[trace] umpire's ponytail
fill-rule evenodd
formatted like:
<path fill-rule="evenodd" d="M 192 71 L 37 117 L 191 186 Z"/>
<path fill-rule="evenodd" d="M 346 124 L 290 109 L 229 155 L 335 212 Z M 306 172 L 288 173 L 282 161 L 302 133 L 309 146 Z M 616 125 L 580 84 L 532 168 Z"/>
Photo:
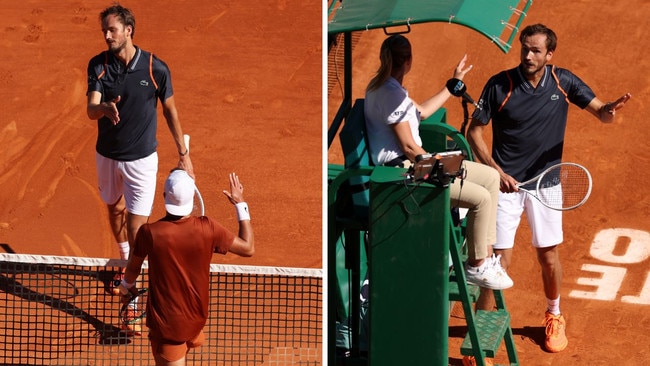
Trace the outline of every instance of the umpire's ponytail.
<path fill-rule="evenodd" d="M 401 35 L 391 35 L 383 41 L 380 51 L 380 61 L 381 63 L 376 75 L 372 78 L 367 87 L 366 91 L 371 91 L 380 87 L 391 75 L 393 71 L 403 67 L 405 62 L 411 59 L 411 45 L 407 38 Z"/>

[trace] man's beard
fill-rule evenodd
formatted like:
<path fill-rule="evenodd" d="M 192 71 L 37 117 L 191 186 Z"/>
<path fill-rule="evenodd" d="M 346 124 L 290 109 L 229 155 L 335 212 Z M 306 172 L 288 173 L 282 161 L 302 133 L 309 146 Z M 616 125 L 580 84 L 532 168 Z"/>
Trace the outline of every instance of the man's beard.
<path fill-rule="evenodd" d="M 112 43 L 108 44 L 108 47 L 109 51 L 116 55 L 120 53 L 121 51 L 125 49 L 126 43 L 126 42 L 120 43 L 122 44 Z"/>
<path fill-rule="evenodd" d="M 544 64 L 537 66 L 529 66 L 524 63 L 521 64 L 523 65 L 522 70 L 523 74 L 527 76 L 531 76 L 536 74 L 542 70 L 544 69 L 545 65 L 546 64 Z"/>

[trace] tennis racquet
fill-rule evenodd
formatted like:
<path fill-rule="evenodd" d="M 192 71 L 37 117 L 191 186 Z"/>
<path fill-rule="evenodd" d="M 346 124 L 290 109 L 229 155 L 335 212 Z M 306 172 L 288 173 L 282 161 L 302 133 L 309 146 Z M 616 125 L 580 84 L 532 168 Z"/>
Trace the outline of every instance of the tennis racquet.
<path fill-rule="evenodd" d="M 124 302 L 120 310 L 120 315 L 123 326 L 132 326 L 136 324 L 141 322 L 142 319 L 146 317 L 146 311 L 148 292 L 148 288 L 141 288 L 135 293 L 129 293 L 131 297 L 128 302 Z"/>
<path fill-rule="evenodd" d="M 562 211 L 574 209 L 584 204 L 590 195 L 592 187 L 592 179 L 588 170 L 584 167 L 575 163 L 566 162 L 554 165 L 548 168 L 535 178 L 522 183 L 517 184 L 518 189 L 525 192 L 534 197 L 545 206 L 552 209 Z M 526 189 L 521 187 L 531 185 L 535 183 L 535 189 Z"/>
<path fill-rule="evenodd" d="M 190 215 L 193 216 L 204 216 L 205 214 L 204 204 L 201 193 L 195 185 L 194 205 L 192 211 Z M 189 147 L 190 137 L 188 134 L 184 134 L 184 139 L 185 145 L 189 153 Z"/>

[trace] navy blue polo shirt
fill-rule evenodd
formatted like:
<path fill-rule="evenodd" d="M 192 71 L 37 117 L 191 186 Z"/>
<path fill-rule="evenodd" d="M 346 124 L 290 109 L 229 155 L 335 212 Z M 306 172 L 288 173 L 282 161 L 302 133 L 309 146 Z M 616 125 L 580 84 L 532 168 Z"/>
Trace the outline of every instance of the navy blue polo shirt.
<path fill-rule="evenodd" d="M 121 161 L 130 161 L 146 157 L 156 151 L 157 145 L 156 133 L 157 129 L 157 100 L 164 101 L 173 95 L 170 72 L 166 64 L 155 56 L 136 47 L 136 53 L 127 67 L 111 53 L 106 51 L 97 55 L 90 60 L 88 66 L 88 85 L 87 94 L 96 91 L 102 93 L 102 102 L 113 100 L 119 95 L 121 99 L 117 106 L 121 122 L 114 126 L 108 118 L 103 117 L 98 120 L 98 133 L 96 149 L 99 154 L 108 158 Z"/>
<path fill-rule="evenodd" d="M 535 88 L 530 85 L 521 72 L 519 67 L 501 72 L 490 78 L 483 90 L 479 102 L 482 108 L 474 111 L 473 118 L 486 125 L 492 120 L 493 143 L 492 148 L 492 156 L 495 161 L 505 172 L 520 182 L 534 178 L 546 168 L 561 162 L 569 103 L 573 103 L 583 110 L 596 95 L 582 80 L 568 70 L 547 65 L 543 77 Z"/>

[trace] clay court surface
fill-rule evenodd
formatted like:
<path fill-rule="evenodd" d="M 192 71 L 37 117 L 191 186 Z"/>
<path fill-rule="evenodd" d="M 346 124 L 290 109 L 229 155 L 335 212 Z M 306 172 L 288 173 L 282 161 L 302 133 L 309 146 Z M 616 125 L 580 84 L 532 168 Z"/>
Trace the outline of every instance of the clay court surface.
<path fill-rule="evenodd" d="M 318 1 L 287 2 L 283 0 L 259 2 L 163 1 L 152 4 L 126 0 L 122 5 L 131 8 L 136 17 L 135 44 L 158 55 L 171 69 L 176 102 L 184 132 L 191 135 L 191 155 L 199 187 L 206 202 L 206 213 L 236 232 L 237 226 L 235 211 L 221 191 L 228 188 L 228 174 L 234 171 L 240 176 L 250 208 L 256 236 L 257 250 L 255 258 L 243 259 L 233 255 L 215 257 L 215 262 L 223 263 L 321 268 L 322 217 L 321 208 L 322 35 L 320 6 Z M 104 205 L 98 195 L 95 166 L 96 123 L 86 116 L 86 72 L 88 59 L 106 49 L 97 15 L 112 1 L 66 1 L 28 1 L 4 3 L 1 10 L 5 21 L 0 29 L 0 143 L 3 147 L 0 156 L 0 241 L 9 252 L 115 258 L 118 253 L 108 226 Z M 159 164 L 158 189 L 151 221 L 164 216 L 162 185 L 168 172 L 178 163 L 176 149 L 159 107 Z"/>
<path fill-rule="evenodd" d="M 547 0 L 534 2 L 523 24 L 543 23 L 557 31 L 559 42 L 552 63 L 572 70 L 591 86 L 601 100 L 610 101 L 629 91 L 633 96 L 613 125 L 602 124 L 589 114 L 573 106 L 570 110 L 564 160 L 582 163 L 591 171 L 594 181 L 592 196 L 582 208 L 564 214 L 565 243 L 560 247 L 564 271 L 561 308 L 567 320 L 568 348 L 560 354 L 551 354 L 543 351 L 544 330 L 542 323 L 545 307 L 539 267 L 531 247 L 528 226 L 522 223 L 514 253 L 514 263 L 510 271 L 516 286 L 505 292 L 507 306 L 511 313 L 516 345 L 522 365 L 644 365 L 650 356 L 650 342 L 646 336 L 650 325 L 650 258 L 650 224 L 647 215 L 650 210 L 650 198 L 636 187 L 647 187 L 650 158 L 648 147 L 649 132 L 647 115 L 650 84 L 647 74 L 650 64 L 645 54 L 648 46 L 647 32 L 650 14 L 650 2 L 646 0 L 618 1 L 578 1 Z M 409 37 L 414 49 L 413 69 L 405 78 L 405 85 L 414 99 L 420 102 L 437 92 L 452 74 L 453 68 L 465 52 L 474 68 L 465 79 L 470 95 L 478 99 L 484 82 L 498 71 L 516 66 L 519 61 L 519 42 L 515 41 L 511 52 L 504 54 L 485 37 L 461 26 L 440 23 L 413 26 Z M 385 35 L 381 30 L 363 32 L 353 51 L 353 98 L 363 97 L 363 90 L 379 65 L 378 52 Z M 460 365 L 459 347 L 464 332 L 462 312 L 452 312 L 450 335 L 450 363 Z M 460 100 L 451 100 L 446 103 L 449 123 L 459 128 L 463 117 Z M 340 88 L 335 84 L 329 97 L 329 115 L 331 121 L 340 101 Z M 329 162 L 343 162 L 338 141 L 328 151 Z M 497 362 L 507 362 L 503 345 Z M 601 287 L 594 286 L 601 280 Z"/>

